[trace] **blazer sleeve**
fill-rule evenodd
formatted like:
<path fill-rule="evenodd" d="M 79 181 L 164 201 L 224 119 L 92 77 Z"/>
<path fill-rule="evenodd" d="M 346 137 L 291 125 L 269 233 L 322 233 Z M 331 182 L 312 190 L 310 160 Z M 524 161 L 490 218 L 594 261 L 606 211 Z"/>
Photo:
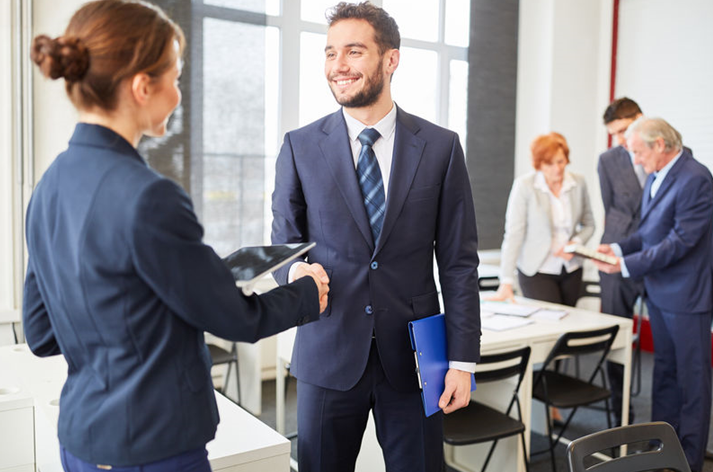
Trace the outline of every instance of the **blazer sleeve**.
<path fill-rule="evenodd" d="M 35 355 L 43 357 L 61 354 L 60 348 L 55 337 L 46 306 L 40 292 L 34 266 L 34 260 L 31 256 L 28 261 L 28 265 L 24 287 L 23 296 L 23 327 L 27 344 Z"/>
<path fill-rule="evenodd" d="M 513 184 L 509 197 L 506 210 L 505 221 L 505 231 L 501 251 L 501 264 L 499 277 L 502 283 L 513 283 L 516 264 L 527 232 L 528 194 L 522 179 L 516 179 Z"/>
<path fill-rule="evenodd" d="M 602 154 L 600 155 L 597 168 L 599 178 L 601 194 L 605 213 L 605 215 L 608 213 L 611 207 L 613 199 L 613 188 L 611 180 L 607 171 L 607 168 Z"/>
<path fill-rule="evenodd" d="M 583 178 L 578 178 L 578 185 L 580 189 L 581 195 L 580 194 L 582 204 L 580 221 L 578 223 L 579 228 L 572 237 L 577 239 L 581 244 L 586 244 L 593 234 L 596 226 L 591 207 L 589 195 L 585 179 Z"/>
<path fill-rule="evenodd" d="M 452 361 L 469 362 L 478 362 L 480 357 L 480 303 L 478 287 L 478 275 L 477 234 L 474 205 L 464 156 L 457 134 L 453 133 L 450 161 L 443 179 L 439 204 L 435 248 L 446 317 L 446 330 L 448 342 L 448 359 Z"/>
<path fill-rule="evenodd" d="M 676 197 L 674 215 L 674 223 L 666 236 L 659 243 L 640 251 L 625 255 L 624 260 L 632 278 L 638 278 L 652 271 L 660 270 L 679 260 L 693 250 L 700 240 L 707 232 L 710 225 L 713 212 L 713 183 L 709 176 L 701 174 L 681 184 L 686 190 L 679 191 Z M 623 253 L 627 254 L 627 247 L 622 246 Z"/>
<path fill-rule="evenodd" d="M 285 138 L 276 162 L 276 177 L 275 188 L 272 198 L 272 208 L 273 218 L 271 238 L 273 244 L 300 243 L 308 241 L 307 218 L 306 214 L 307 206 L 294 160 L 294 154 L 289 132 Z M 274 272 L 274 277 L 278 284 L 283 285 L 287 283 L 290 268 L 295 262 L 304 261 L 304 258 L 299 258 Z"/>
<path fill-rule="evenodd" d="M 175 184 L 167 179 L 161 179 L 149 185 L 139 198 L 131 232 L 134 265 L 140 275 L 172 312 L 194 327 L 234 341 L 253 342 L 318 317 L 319 309 L 317 287 L 311 278 L 300 279 L 289 286 L 276 289 L 259 296 L 255 295 L 246 298 L 236 286 L 230 271 L 213 249 L 202 242 L 203 230 L 194 213 L 189 197 Z"/>

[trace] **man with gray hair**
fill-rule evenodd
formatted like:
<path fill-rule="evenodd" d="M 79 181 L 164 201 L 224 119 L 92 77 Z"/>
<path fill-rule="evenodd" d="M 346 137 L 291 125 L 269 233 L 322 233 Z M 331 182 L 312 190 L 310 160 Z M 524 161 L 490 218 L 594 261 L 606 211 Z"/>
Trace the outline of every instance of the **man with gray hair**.
<path fill-rule="evenodd" d="M 628 148 L 635 155 L 635 163 L 643 165 L 649 176 L 644 187 L 639 228 L 635 233 L 615 244 L 598 246 L 601 253 L 618 256 L 616 265 L 595 262 L 599 270 L 608 273 L 621 272 L 624 277 L 643 278 L 648 296 L 647 303 L 655 348 L 651 420 L 669 422 L 676 430 L 692 471 L 702 471 L 709 430 L 711 406 L 711 326 L 713 303 L 712 243 L 713 239 L 713 179 L 708 169 L 694 159 L 689 151 L 683 147 L 680 133 L 662 119 L 641 117 L 630 126 L 626 134 Z"/>

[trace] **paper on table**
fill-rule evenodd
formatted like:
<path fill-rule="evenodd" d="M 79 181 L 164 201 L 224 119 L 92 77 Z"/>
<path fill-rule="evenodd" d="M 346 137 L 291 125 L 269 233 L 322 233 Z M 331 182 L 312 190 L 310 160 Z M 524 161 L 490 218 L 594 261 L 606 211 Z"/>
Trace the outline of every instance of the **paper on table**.
<path fill-rule="evenodd" d="M 533 314 L 532 318 L 539 320 L 548 321 L 557 321 L 561 319 L 566 316 L 568 312 L 564 310 L 550 309 L 541 309 Z"/>
<path fill-rule="evenodd" d="M 490 314 L 487 311 L 483 317 L 481 312 L 481 328 L 493 331 L 501 331 L 521 327 L 532 323 L 533 321 L 529 319 L 498 314 Z"/>
<path fill-rule="evenodd" d="M 491 312 L 503 315 L 525 317 L 529 316 L 539 310 L 540 308 L 533 306 L 523 305 L 511 303 L 495 302 L 489 302 L 481 302 L 481 308 Z"/>

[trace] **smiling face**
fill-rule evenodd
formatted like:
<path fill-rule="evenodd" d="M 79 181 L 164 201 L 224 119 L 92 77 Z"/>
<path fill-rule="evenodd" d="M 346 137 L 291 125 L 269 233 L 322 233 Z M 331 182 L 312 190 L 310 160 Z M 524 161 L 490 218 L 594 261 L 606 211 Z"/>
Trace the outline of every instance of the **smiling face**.
<path fill-rule="evenodd" d="M 387 84 L 398 63 L 398 50 L 392 49 L 382 54 L 375 40 L 374 29 L 366 20 L 346 19 L 334 23 L 328 30 L 325 52 L 325 75 L 336 101 L 346 108 L 360 108 L 372 106 L 382 101 L 391 101 L 389 88 Z"/>

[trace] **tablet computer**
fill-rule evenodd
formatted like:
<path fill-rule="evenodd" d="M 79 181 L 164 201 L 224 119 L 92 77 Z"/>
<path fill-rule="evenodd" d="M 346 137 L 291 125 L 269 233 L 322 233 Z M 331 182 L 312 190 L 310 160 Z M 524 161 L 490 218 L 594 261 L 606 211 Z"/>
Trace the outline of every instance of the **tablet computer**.
<path fill-rule="evenodd" d="M 223 259 L 224 263 L 229 267 L 237 286 L 242 287 L 244 292 L 252 293 L 252 286 L 257 280 L 274 271 L 307 252 L 317 244 L 313 242 L 299 243 L 264 246 L 243 247 Z"/>
<path fill-rule="evenodd" d="M 616 257 L 600 253 L 594 250 L 582 245 L 576 244 L 569 244 L 564 247 L 563 251 L 567 253 L 573 253 L 573 254 L 587 258 L 593 259 L 613 265 L 616 264 L 618 259 Z"/>

